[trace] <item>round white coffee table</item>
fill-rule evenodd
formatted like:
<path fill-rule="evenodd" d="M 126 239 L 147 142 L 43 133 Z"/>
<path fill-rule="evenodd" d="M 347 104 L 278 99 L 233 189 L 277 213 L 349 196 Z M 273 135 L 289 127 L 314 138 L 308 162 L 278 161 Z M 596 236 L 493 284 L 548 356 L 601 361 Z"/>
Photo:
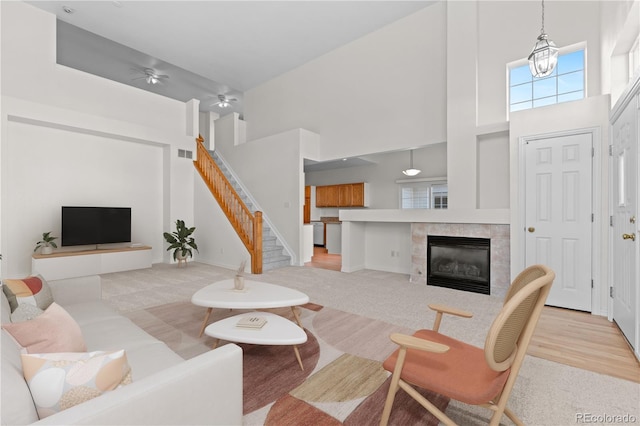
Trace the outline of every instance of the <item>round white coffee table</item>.
<path fill-rule="evenodd" d="M 309 297 L 300 291 L 273 284 L 249 280 L 245 280 L 244 290 L 240 291 L 234 290 L 234 279 L 227 279 L 209 285 L 197 291 L 192 297 L 192 303 L 198 306 L 207 307 L 206 315 L 201 328 L 199 336 L 203 334 L 213 308 L 230 309 L 266 309 L 286 307 L 290 307 L 298 324 L 302 328 L 295 306 L 302 305 L 309 302 Z"/>
<path fill-rule="evenodd" d="M 214 350 L 221 339 L 230 342 L 265 345 L 292 345 L 297 360 L 302 370 L 304 370 L 299 351 L 296 345 L 307 342 L 307 336 L 304 330 L 300 327 L 287 319 L 275 314 L 267 312 L 248 312 L 223 319 L 208 325 L 205 329 L 205 334 L 217 339 L 213 346 Z M 245 317 L 259 317 L 263 318 L 267 321 L 262 327 L 257 329 L 241 327 L 237 325 L 240 320 Z"/>

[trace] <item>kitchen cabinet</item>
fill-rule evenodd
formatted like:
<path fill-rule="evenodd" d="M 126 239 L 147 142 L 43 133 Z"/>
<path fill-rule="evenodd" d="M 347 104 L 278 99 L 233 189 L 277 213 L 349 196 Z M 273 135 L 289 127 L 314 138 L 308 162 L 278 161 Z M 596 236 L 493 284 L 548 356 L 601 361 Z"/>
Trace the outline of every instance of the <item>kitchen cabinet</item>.
<path fill-rule="evenodd" d="M 339 197 L 338 202 L 338 206 L 352 206 L 352 184 L 344 184 L 338 186 Z"/>
<path fill-rule="evenodd" d="M 316 187 L 316 207 L 337 207 L 339 199 L 339 190 L 337 185 L 330 185 L 326 186 L 320 186 Z"/>
<path fill-rule="evenodd" d="M 365 183 L 355 183 L 351 185 L 351 206 L 356 206 L 363 207 L 368 206 L 368 201 L 365 196 Z"/>
<path fill-rule="evenodd" d="M 316 207 L 368 207 L 368 187 L 367 183 L 356 183 L 333 185 L 320 186 L 316 187 Z"/>
<path fill-rule="evenodd" d="M 311 187 L 309 186 L 305 186 L 305 198 L 303 210 L 303 222 L 304 224 L 308 224 L 310 223 L 311 213 Z"/>

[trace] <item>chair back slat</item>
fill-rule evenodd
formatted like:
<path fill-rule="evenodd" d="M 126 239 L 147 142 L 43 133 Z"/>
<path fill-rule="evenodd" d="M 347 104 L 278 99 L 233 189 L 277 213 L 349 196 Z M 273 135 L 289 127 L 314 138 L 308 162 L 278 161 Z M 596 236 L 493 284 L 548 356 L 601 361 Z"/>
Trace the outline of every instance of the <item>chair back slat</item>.
<path fill-rule="evenodd" d="M 519 351 L 525 351 L 538 320 L 555 275 L 548 267 L 541 265 L 535 265 L 526 269 L 515 279 L 507 295 L 507 299 L 501 311 L 492 325 L 485 342 L 485 357 L 489 366 L 496 371 L 503 371 L 510 368 Z"/>

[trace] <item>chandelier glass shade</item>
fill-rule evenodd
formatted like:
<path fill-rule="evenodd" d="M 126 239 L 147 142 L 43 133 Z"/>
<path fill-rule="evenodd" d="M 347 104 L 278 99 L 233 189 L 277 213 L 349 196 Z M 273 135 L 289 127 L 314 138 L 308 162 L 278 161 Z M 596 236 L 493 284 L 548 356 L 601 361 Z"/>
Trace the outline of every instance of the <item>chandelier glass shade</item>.
<path fill-rule="evenodd" d="M 537 42 L 528 58 L 531 74 L 535 77 L 544 77 L 550 75 L 553 71 L 557 63 L 559 49 L 558 49 L 553 41 L 548 40 L 548 36 L 543 33 L 538 36 Z"/>
<path fill-rule="evenodd" d="M 547 35 L 544 30 L 544 0 L 542 0 L 542 21 L 541 32 L 537 39 L 533 49 L 531 53 L 528 57 L 529 65 L 532 76 L 538 78 L 550 75 L 553 71 L 557 63 L 558 53 L 558 49 L 553 41 L 549 40 Z"/>
<path fill-rule="evenodd" d="M 410 166 L 409 168 L 402 171 L 402 173 L 406 175 L 407 176 L 415 176 L 420 173 L 421 173 L 421 170 L 413 168 L 413 150 L 411 150 L 410 153 Z"/>

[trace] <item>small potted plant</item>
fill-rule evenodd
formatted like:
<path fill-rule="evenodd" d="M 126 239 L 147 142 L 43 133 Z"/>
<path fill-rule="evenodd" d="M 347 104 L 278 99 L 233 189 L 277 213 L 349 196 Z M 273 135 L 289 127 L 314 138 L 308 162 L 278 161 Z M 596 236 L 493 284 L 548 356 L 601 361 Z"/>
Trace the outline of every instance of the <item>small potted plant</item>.
<path fill-rule="evenodd" d="M 187 228 L 183 220 L 176 220 L 176 231 L 171 233 L 165 232 L 163 235 L 166 241 L 170 244 L 166 251 L 173 250 L 173 259 L 178 261 L 185 260 L 189 257 L 193 257 L 193 253 L 192 249 L 198 251 L 197 245 L 192 235 L 196 228 L 194 227 Z"/>
<path fill-rule="evenodd" d="M 52 254 L 53 248 L 57 248 L 57 245 L 54 240 L 58 238 L 50 235 L 51 231 L 42 234 L 42 240 L 38 241 L 34 249 L 34 253 L 39 247 L 41 254 L 45 255 Z"/>
<path fill-rule="evenodd" d="M 244 291 L 244 272 L 246 261 L 247 260 L 243 260 L 234 278 L 234 289 L 237 291 Z"/>

